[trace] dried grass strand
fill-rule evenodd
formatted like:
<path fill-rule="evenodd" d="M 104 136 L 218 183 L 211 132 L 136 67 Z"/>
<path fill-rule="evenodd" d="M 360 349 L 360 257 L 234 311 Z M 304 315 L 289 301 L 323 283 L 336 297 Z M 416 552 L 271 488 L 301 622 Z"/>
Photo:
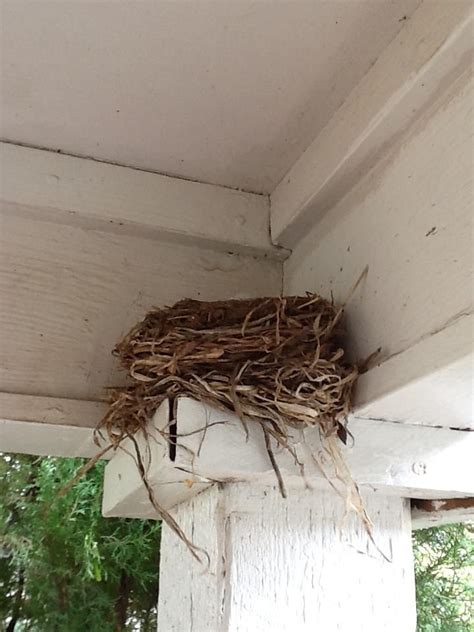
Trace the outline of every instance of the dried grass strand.
<path fill-rule="evenodd" d="M 248 425 L 257 422 L 262 428 L 266 449 L 282 495 L 286 497 L 284 482 L 270 442 L 289 451 L 297 459 L 289 437 L 289 428 L 319 427 L 321 438 L 346 436 L 342 430 L 351 407 L 352 391 L 358 376 L 358 367 L 345 359 L 342 319 L 345 303 L 338 307 L 314 293 L 303 296 L 294 296 L 208 302 L 185 299 L 170 307 L 152 309 L 117 345 L 114 352 L 128 376 L 128 382 L 124 387 L 109 389 L 110 403 L 108 411 L 96 430 L 97 436 L 106 436 L 115 450 L 127 436 L 135 442 L 137 466 L 153 507 L 186 545 L 196 559 L 201 559 L 200 550 L 186 536 L 169 513 L 157 503 L 147 477 L 134 435 L 140 431 L 146 433 L 150 418 L 165 398 L 175 402 L 179 396 L 189 396 L 221 410 L 235 413 L 241 421 L 248 441 Z M 169 428 L 160 432 L 167 442 L 178 441 Z M 348 301 L 366 274 L 365 269 L 348 296 Z M 352 489 L 350 476 L 345 472 L 339 476 Z M 332 455 L 336 468 L 340 459 Z"/>

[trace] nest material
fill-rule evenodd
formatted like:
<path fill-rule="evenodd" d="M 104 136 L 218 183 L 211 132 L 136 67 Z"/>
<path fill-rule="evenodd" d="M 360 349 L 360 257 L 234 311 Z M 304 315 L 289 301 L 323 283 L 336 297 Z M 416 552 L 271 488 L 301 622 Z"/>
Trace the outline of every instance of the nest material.
<path fill-rule="evenodd" d="M 118 389 L 111 389 L 109 410 L 97 429 L 99 435 L 107 434 L 109 441 L 108 449 L 118 447 L 124 438 L 130 437 L 135 447 L 137 466 L 151 503 L 162 518 L 186 545 L 197 560 L 209 559 L 207 553 L 190 541 L 170 513 L 160 506 L 148 481 L 141 454 L 133 435 L 139 430 L 145 431 L 150 419 L 164 399 L 187 395 L 237 414 L 246 430 L 248 423 L 259 423 L 263 431 L 268 455 L 275 472 L 282 495 L 286 495 L 284 485 L 271 445 L 271 438 L 296 457 L 288 432 L 289 428 L 318 427 L 337 479 L 342 482 L 343 490 L 338 490 L 324 466 L 315 460 L 330 484 L 360 516 L 370 539 L 374 543 L 370 520 L 365 511 L 357 486 L 353 480 L 337 445 L 339 439 L 346 441 L 346 420 L 351 408 L 351 395 L 360 370 L 344 358 L 343 306 L 339 307 L 315 294 L 303 296 L 297 296 L 206 302 L 186 299 L 164 309 L 153 309 L 125 337 L 114 350 L 129 377 L 129 385 Z M 166 440 L 176 443 L 180 436 L 174 438 L 169 428 L 160 431 Z M 348 300 L 366 274 L 367 267 L 351 291 Z"/>
<path fill-rule="evenodd" d="M 267 439 L 267 432 L 286 447 L 288 426 L 319 426 L 325 435 L 338 433 L 341 438 L 345 436 L 344 424 L 351 406 L 351 394 L 358 375 L 357 367 L 345 362 L 341 323 L 342 309 L 314 294 L 298 296 L 207 302 L 185 299 L 171 307 L 151 310 L 142 321 L 133 328 L 114 349 L 131 380 L 127 387 L 111 390 L 111 405 L 99 429 L 105 429 L 114 446 L 124 438 L 145 427 L 152 415 L 164 399 L 187 395 L 238 414 L 244 424 L 255 421 L 261 424 Z"/>

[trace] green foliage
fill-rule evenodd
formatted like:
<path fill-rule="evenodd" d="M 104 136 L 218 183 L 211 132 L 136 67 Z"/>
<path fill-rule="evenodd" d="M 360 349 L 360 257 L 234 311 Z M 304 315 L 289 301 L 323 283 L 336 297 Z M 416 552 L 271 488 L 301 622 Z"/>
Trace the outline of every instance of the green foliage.
<path fill-rule="evenodd" d="M 467 524 L 455 525 L 414 531 L 415 574 L 416 578 L 418 632 L 472 632 L 474 628 L 473 618 L 474 590 L 473 574 L 474 570 L 474 526 Z"/>
<path fill-rule="evenodd" d="M 71 479 L 84 461 L 80 459 L 39 458 L 22 455 L 0 455 L 0 619 L 8 631 L 63 632 L 129 630 L 156 630 L 156 609 L 158 582 L 160 524 L 156 522 L 120 519 L 104 519 L 101 515 L 101 495 L 104 463 L 99 463 L 64 496 L 58 498 L 58 490 Z"/>
<path fill-rule="evenodd" d="M 22 455 L 0 455 L 0 628 L 8 632 L 83 632 L 109 632 L 121 630 L 155 631 L 158 581 L 160 523 L 149 521 L 102 518 L 100 509 L 104 463 L 98 463 L 66 496 L 58 497 L 58 492 L 74 475 L 84 461 L 79 459 L 40 458 Z M 413 534 L 417 591 L 418 632 L 474 632 L 472 620 L 474 553 L 474 527 L 470 525 L 452 525 L 445 527 L 417 531 Z"/>

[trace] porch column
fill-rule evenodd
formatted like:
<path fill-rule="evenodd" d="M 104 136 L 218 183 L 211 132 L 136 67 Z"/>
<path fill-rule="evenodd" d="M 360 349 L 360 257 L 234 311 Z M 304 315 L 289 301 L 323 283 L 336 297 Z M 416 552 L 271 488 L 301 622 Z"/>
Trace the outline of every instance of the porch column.
<path fill-rule="evenodd" d="M 373 524 L 370 536 L 361 520 L 328 483 L 317 463 L 323 463 L 332 484 L 337 485 L 342 470 L 323 460 L 326 454 L 317 427 L 295 432 L 291 445 L 304 474 L 292 455 L 279 445 L 273 445 L 273 454 L 286 487 L 287 499 L 280 493 L 261 429 L 254 423 L 248 425 L 248 437 L 238 416 L 185 397 L 178 399 L 175 414 L 165 400 L 147 425 L 146 434 L 138 433 L 134 440 L 140 451 L 148 487 L 152 489 L 156 503 L 152 504 L 134 458 L 135 448 L 127 438 L 105 469 L 103 515 L 136 518 L 160 518 L 156 505 L 171 513 L 188 539 L 209 555 L 209 564 L 197 562 L 183 542 L 163 523 L 158 614 L 158 632 L 415 632 L 416 618 L 409 498 L 460 498 L 473 495 L 470 465 L 474 444 L 474 433 L 353 417 L 350 426 L 352 439 L 338 448 L 351 476 L 361 490 L 363 506 Z M 177 439 L 174 451 L 165 437 L 173 421 Z M 338 484 L 342 495 L 349 485 Z"/>
<path fill-rule="evenodd" d="M 289 489 L 287 500 L 281 497 L 278 488 L 250 483 L 236 483 L 212 487 L 176 507 L 172 514 L 195 544 L 203 548 L 211 557 L 208 570 L 193 559 L 186 547 L 167 527 L 163 527 L 158 618 L 158 632 L 317 632 L 414 631 L 416 626 L 415 590 L 411 543 L 411 521 L 408 501 L 398 497 L 372 492 L 364 493 L 365 506 L 373 521 L 374 546 L 361 522 L 353 513 L 346 514 L 344 503 L 332 490 Z"/>

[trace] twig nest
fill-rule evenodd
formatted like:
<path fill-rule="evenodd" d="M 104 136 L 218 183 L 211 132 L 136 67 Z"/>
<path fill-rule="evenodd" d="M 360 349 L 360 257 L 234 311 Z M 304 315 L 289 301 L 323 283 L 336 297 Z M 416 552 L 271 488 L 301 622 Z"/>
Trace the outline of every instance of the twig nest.
<path fill-rule="evenodd" d="M 144 427 L 163 399 L 186 395 L 237 413 L 244 423 L 256 421 L 280 443 L 286 444 L 288 426 L 319 426 L 325 435 L 343 430 L 341 426 L 350 411 L 352 390 L 358 375 L 357 368 L 345 361 L 341 323 L 342 309 L 314 294 L 295 296 L 209 302 L 185 299 L 171 307 L 151 310 L 141 322 L 134 327 L 116 347 L 115 352 L 129 377 L 129 383 L 125 388 L 111 390 L 110 408 L 101 425 L 114 443 Z"/>

